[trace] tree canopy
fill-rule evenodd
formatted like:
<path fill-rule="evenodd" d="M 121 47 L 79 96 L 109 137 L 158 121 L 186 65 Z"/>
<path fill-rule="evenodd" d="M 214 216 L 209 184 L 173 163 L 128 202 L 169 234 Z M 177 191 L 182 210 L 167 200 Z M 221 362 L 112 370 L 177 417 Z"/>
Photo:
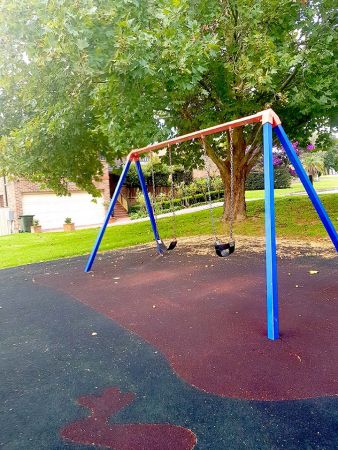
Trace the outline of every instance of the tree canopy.
<path fill-rule="evenodd" d="M 29 0 L 17 3 L 12 0 L 1 0 L 0 113 L 0 165 L 6 172 L 43 182 L 58 192 L 65 192 L 67 179 L 94 193 L 92 178 L 100 174 L 100 156 L 104 157 L 111 163 L 135 148 L 177 133 L 187 132 L 250 114 L 271 106 L 279 115 L 290 137 L 305 145 L 313 132 L 318 131 L 320 140 L 337 115 L 337 43 L 335 2 L 331 0 L 302 2 L 295 0 L 86 0 Z M 236 183 L 241 184 L 261 153 L 259 126 L 250 126 L 234 135 Z M 208 154 L 218 167 L 225 185 L 229 177 L 228 137 L 224 135 L 208 141 Z M 200 152 L 198 145 L 182 146 L 181 156 L 192 165 L 198 163 Z M 245 202 L 242 192 L 237 202 Z"/>

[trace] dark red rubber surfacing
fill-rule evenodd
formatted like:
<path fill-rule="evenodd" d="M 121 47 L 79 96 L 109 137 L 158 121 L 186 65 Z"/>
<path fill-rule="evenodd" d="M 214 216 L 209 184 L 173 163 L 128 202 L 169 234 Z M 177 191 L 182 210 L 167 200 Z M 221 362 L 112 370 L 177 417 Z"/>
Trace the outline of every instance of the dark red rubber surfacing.
<path fill-rule="evenodd" d="M 77 402 L 81 405 L 91 409 L 91 415 L 88 417 L 69 424 L 60 431 L 61 436 L 65 439 L 80 444 L 109 448 L 117 450 L 192 450 L 196 443 L 196 437 L 191 431 L 185 428 L 168 424 L 109 424 L 108 419 L 133 401 L 134 397 L 133 393 L 123 393 L 116 388 L 107 388 L 100 397 L 92 395 L 80 397 Z"/>
<path fill-rule="evenodd" d="M 125 328 L 137 334 L 161 351 L 177 374 L 189 383 L 204 391 L 222 396 L 256 400 L 285 400 L 338 395 L 337 312 L 336 299 L 338 288 L 333 265 L 320 267 L 317 276 L 310 276 L 308 271 L 311 267 L 297 260 L 279 261 L 279 281 L 281 332 L 281 339 L 275 342 L 266 339 L 264 255 L 249 256 L 241 255 L 233 256 L 224 263 L 224 258 L 178 254 L 150 259 L 148 250 L 134 254 L 130 253 L 113 255 L 111 260 L 107 255 L 97 263 L 93 274 L 85 274 L 79 271 L 66 271 L 57 275 L 40 277 L 39 282 L 61 290 L 109 317 Z"/>

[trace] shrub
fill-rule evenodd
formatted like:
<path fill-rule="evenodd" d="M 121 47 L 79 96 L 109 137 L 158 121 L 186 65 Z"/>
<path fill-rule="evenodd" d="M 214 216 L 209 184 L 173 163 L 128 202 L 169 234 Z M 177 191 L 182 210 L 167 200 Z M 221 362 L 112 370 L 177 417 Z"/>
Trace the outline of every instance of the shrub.
<path fill-rule="evenodd" d="M 162 160 L 155 155 L 153 157 L 153 165 L 155 185 L 164 187 L 166 186 L 170 186 L 170 178 L 169 180 L 170 169 L 168 165 L 161 161 Z M 190 169 L 186 170 L 181 166 L 173 166 L 173 177 L 175 186 L 181 183 L 188 185 L 193 182 L 192 173 Z M 125 184 L 128 187 L 136 187 L 140 188 L 140 185 L 135 165 L 133 163 L 130 168 L 126 177 Z M 146 162 L 148 163 L 142 164 L 142 168 L 145 179 L 148 186 L 152 186 L 152 173 L 151 162 Z"/>
<path fill-rule="evenodd" d="M 132 164 L 129 169 L 126 177 L 125 184 L 128 187 L 139 187 L 140 189 L 140 185 L 136 168 L 137 167 L 133 164 Z"/>
<path fill-rule="evenodd" d="M 288 168 L 284 166 L 279 166 L 274 168 L 274 189 L 284 189 L 290 187 L 291 183 L 291 175 Z M 247 177 L 245 186 L 247 190 L 264 190 L 264 172 L 251 172 Z"/>
<path fill-rule="evenodd" d="M 155 171 L 154 174 L 155 185 L 164 187 L 169 186 L 169 173 L 166 171 Z M 152 184 L 152 178 L 151 175 L 148 179 L 147 177 L 147 184 L 150 185 Z"/>
<path fill-rule="evenodd" d="M 263 172 L 250 172 L 247 177 L 245 186 L 246 190 L 260 190 L 264 189 L 264 176 Z"/>
<path fill-rule="evenodd" d="M 330 149 L 325 152 L 324 161 L 325 169 L 326 169 L 328 173 L 330 169 L 335 169 L 333 170 L 338 171 L 338 146 L 336 145 L 337 146 L 332 146 Z"/>
<path fill-rule="evenodd" d="M 223 191 L 224 189 L 223 182 L 220 176 L 219 176 L 211 178 L 211 182 L 212 190 L 217 191 Z"/>
<path fill-rule="evenodd" d="M 280 167 L 276 167 L 274 170 L 274 185 L 275 189 L 282 189 L 289 188 L 291 185 L 291 180 L 292 178 L 290 173 L 288 167 L 282 166 Z"/>
<path fill-rule="evenodd" d="M 173 206 L 175 210 L 183 209 L 187 205 L 202 205 L 208 203 L 209 200 L 207 195 L 199 193 L 200 194 L 191 195 L 173 199 Z M 145 217 L 147 214 L 144 208 L 143 204 L 137 204 L 130 207 L 129 211 L 130 217 L 134 219 L 136 218 Z M 172 211 L 171 210 L 171 201 L 167 200 L 161 202 L 157 196 L 156 203 L 156 213 L 158 214 Z M 211 201 L 218 200 L 222 194 L 223 196 L 223 190 L 221 191 L 210 191 Z"/>
<path fill-rule="evenodd" d="M 144 196 L 141 190 L 137 193 L 136 202 L 137 200 L 137 205 L 134 205 L 138 207 L 138 208 L 133 211 L 135 212 L 140 212 L 145 215 L 146 215 L 146 205 Z M 133 212 L 132 208 L 134 208 L 135 207 L 131 207 L 130 209 L 129 207 L 129 212 Z M 149 194 L 150 201 L 152 201 L 152 196 L 153 195 Z"/>
<path fill-rule="evenodd" d="M 193 174 L 191 170 L 184 170 L 184 168 L 174 166 L 173 178 L 174 182 L 176 185 L 181 183 L 190 184 L 193 180 Z"/>

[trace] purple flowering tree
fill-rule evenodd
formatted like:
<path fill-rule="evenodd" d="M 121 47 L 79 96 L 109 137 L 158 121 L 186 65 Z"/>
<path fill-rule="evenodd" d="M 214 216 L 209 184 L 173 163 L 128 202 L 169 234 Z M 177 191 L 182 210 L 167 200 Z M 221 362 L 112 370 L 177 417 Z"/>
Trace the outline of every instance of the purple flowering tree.
<path fill-rule="evenodd" d="M 315 144 L 309 143 L 305 148 L 301 148 L 298 141 L 293 141 L 292 145 L 296 153 L 301 159 L 303 164 L 309 175 L 310 180 L 312 181 L 313 175 L 317 175 L 319 170 L 321 170 L 322 164 L 320 164 L 320 158 L 305 156 L 310 153 L 314 153 L 316 149 Z M 285 166 L 289 168 L 289 172 L 292 176 L 296 177 L 296 171 L 290 163 L 283 148 L 279 146 L 273 148 L 273 163 L 274 167 Z M 318 170 L 315 169 L 313 164 L 315 160 Z M 306 161 L 311 160 L 311 164 L 309 167 Z"/>

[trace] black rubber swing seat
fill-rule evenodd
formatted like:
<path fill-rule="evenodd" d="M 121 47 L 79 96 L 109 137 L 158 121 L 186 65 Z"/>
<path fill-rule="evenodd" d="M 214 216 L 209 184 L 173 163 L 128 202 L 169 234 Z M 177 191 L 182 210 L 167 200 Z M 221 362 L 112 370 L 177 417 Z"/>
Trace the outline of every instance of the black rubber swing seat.
<path fill-rule="evenodd" d="M 225 257 L 231 255 L 235 250 L 235 242 L 231 242 L 223 244 L 219 242 L 216 242 L 215 245 L 215 251 L 217 256 L 221 257 Z"/>
<path fill-rule="evenodd" d="M 168 250 L 172 250 L 176 247 L 177 243 L 177 240 L 175 239 L 172 241 L 171 241 L 167 249 Z"/>
<path fill-rule="evenodd" d="M 168 247 L 164 244 L 164 242 L 160 239 L 161 240 L 157 240 L 157 250 L 160 255 L 163 255 L 166 251 L 171 250 L 173 250 L 176 246 L 177 244 L 177 240 L 175 240 L 171 241 Z"/>

